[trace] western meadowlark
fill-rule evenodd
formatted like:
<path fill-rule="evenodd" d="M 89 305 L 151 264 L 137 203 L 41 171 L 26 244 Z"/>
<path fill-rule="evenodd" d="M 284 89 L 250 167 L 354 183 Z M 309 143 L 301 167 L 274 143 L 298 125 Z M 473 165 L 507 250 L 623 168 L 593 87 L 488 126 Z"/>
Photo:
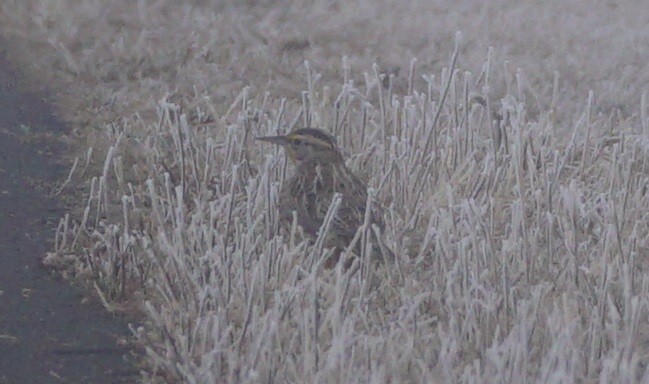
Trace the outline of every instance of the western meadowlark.
<path fill-rule="evenodd" d="M 359 227 L 364 223 L 367 200 L 367 187 L 346 165 L 333 137 L 321 130 L 313 128 L 302 128 L 285 135 L 261 137 L 256 139 L 282 146 L 288 157 L 295 165 L 294 173 L 280 191 L 279 214 L 284 226 L 293 222 L 293 210 L 297 215 L 297 222 L 311 238 L 317 237 L 335 193 L 339 193 L 342 199 L 336 215 L 329 226 L 324 246 L 330 248 L 334 248 L 334 254 L 324 265 L 328 267 L 335 266 L 340 256 L 340 252 L 348 246 L 353 239 Z M 370 230 L 372 245 L 372 258 L 391 262 L 395 259 L 392 252 L 374 232 Z M 373 202 L 370 211 L 370 225 L 375 225 L 383 232 L 384 224 L 379 206 Z M 359 253 L 361 248 L 359 240 L 355 251 Z"/>

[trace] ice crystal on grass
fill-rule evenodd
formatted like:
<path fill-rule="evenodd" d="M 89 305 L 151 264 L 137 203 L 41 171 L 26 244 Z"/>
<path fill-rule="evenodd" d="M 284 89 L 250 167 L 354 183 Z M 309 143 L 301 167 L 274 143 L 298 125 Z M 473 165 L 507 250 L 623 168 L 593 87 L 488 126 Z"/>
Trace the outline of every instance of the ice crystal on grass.
<path fill-rule="evenodd" d="M 18 36 L 15 44 L 31 47 L 21 22 L 31 20 L 31 40 L 52 47 L 32 59 L 44 77 L 79 93 L 62 93 L 61 108 L 92 145 L 56 193 L 87 180 L 86 199 L 60 222 L 55 248 L 46 261 L 92 279 L 111 311 L 128 302 L 139 311 L 146 324 L 135 332 L 147 350 L 147 381 L 179 382 L 574 382 L 645 382 L 649 355 L 647 330 L 649 225 L 647 189 L 646 100 L 637 90 L 648 81 L 641 71 L 631 84 L 625 44 L 617 34 L 617 52 L 597 48 L 606 28 L 570 30 L 566 25 L 593 25 L 616 11 L 597 3 L 590 19 L 578 18 L 567 24 L 555 19 L 580 5 L 562 4 L 560 13 L 551 5 L 532 20 L 523 6 L 503 0 L 492 6 L 477 7 L 467 0 L 440 16 L 440 7 L 429 2 L 379 2 L 402 13 L 410 24 L 388 29 L 396 20 L 365 1 L 335 4 L 326 1 L 248 5 L 196 1 L 181 6 L 167 1 L 105 4 L 87 0 L 75 9 L 35 0 L 28 3 L 7 2 L 1 6 L 4 36 Z M 309 124 L 328 130 L 336 136 L 351 168 L 365 178 L 385 208 L 385 235 L 398 257 L 392 266 L 371 266 L 361 256 L 358 268 L 323 270 L 318 261 L 329 251 L 305 238 L 297 225 L 287 232 L 277 223 L 278 192 L 291 169 L 282 152 L 256 145 L 253 138 Z M 596 47 L 578 51 L 570 38 L 574 34 Z M 636 14 L 628 22 L 645 31 L 647 24 Z M 449 37 L 462 25 L 462 43 Z"/>

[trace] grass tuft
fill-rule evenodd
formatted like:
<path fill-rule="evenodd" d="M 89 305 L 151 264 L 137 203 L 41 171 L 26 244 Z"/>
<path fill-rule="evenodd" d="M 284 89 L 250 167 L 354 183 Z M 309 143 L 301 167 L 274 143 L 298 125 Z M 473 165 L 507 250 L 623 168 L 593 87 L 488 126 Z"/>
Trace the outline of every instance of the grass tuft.
<path fill-rule="evenodd" d="M 647 382 L 649 282 L 646 257 L 649 244 L 646 95 L 637 90 L 647 84 L 646 71 L 633 71 L 627 53 L 642 34 L 621 35 L 633 26 L 646 31 L 641 15 L 600 28 L 590 28 L 612 14 L 619 21 L 626 11 L 596 1 L 587 17 L 575 12 L 574 20 L 561 20 L 581 5 L 536 5 L 539 17 L 530 18 L 526 7 L 504 0 L 483 7 L 464 1 L 450 9 L 421 0 L 395 8 L 410 24 L 384 12 L 394 1 L 340 3 L 319 1 L 245 3 L 197 1 L 179 5 L 169 1 L 130 2 L 60 1 L 31 1 L 0 4 L 1 33 L 16 47 L 29 48 L 24 59 L 54 89 L 62 116 L 74 125 L 86 146 L 78 154 L 68 178 L 55 192 L 74 195 L 73 186 L 84 186 L 84 197 L 58 226 L 55 248 L 45 261 L 92 280 L 109 310 L 136 310 L 145 321 L 134 333 L 147 351 L 145 381 L 203 383 L 226 382 Z M 297 226 L 283 232 L 277 220 L 278 191 L 291 169 L 282 151 L 257 145 L 254 138 L 305 125 L 319 126 L 335 134 L 351 168 L 369 182 L 372 196 L 385 204 L 385 238 L 398 257 L 392 267 L 370 265 L 361 257 L 357 268 L 325 270 L 319 267 L 328 250 L 317 240 L 311 245 Z M 599 58 L 613 53 L 599 48 L 604 38 L 615 38 L 615 60 Z M 582 49 L 567 34 L 591 45 Z"/>

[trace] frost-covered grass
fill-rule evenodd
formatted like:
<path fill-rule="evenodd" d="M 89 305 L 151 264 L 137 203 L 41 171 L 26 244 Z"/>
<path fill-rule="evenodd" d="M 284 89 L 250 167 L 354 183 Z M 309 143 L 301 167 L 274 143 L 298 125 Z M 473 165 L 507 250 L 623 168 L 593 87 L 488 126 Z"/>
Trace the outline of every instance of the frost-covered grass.
<path fill-rule="evenodd" d="M 628 1 L 616 8 L 604 2 L 527 5 L 505 0 L 481 7 L 468 0 L 452 7 L 431 3 L 303 1 L 237 5 L 203 0 L 180 6 L 171 1 L 31 1 L 0 4 L 1 31 L 56 95 L 60 110 L 91 149 L 81 149 L 68 186 L 85 185 L 87 199 L 61 221 L 50 263 L 70 262 L 74 272 L 94 282 L 109 308 L 138 308 L 145 325 L 133 331 L 147 349 L 146 382 L 466 382 L 647 382 L 649 278 L 648 105 L 642 95 L 648 83 L 646 39 L 649 24 L 639 2 Z M 297 231 L 283 233 L 277 221 L 277 193 L 289 168 L 282 152 L 254 141 L 254 137 L 308 124 L 334 132 L 347 155 L 349 166 L 363 177 L 386 207 L 386 239 L 398 255 L 395 266 L 363 265 L 359 272 L 318 268 L 319 248 L 310 246 Z"/>

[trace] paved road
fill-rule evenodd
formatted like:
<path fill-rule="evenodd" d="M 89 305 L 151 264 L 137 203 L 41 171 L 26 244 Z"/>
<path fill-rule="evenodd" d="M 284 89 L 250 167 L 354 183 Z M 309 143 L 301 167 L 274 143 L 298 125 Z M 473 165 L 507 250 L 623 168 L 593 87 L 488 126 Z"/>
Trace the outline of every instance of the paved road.
<path fill-rule="evenodd" d="M 62 149 L 53 138 L 64 132 L 65 128 L 53 118 L 49 109 L 40 98 L 20 92 L 21 84 L 5 59 L 0 44 L 0 383 L 128 383 L 137 381 L 137 372 L 124 356 L 129 353 L 117 345 L 115 337 L 129 335 L 125 321 L 108 314 L 98 303 L 82 304 L 83 292 L 41 266 L 38 260 L 50 249 L 55 225 L 63 212 L 55 200 L 46 197 L 52 182 L 61 180 L 67 170 L 52 161 Z"/>

